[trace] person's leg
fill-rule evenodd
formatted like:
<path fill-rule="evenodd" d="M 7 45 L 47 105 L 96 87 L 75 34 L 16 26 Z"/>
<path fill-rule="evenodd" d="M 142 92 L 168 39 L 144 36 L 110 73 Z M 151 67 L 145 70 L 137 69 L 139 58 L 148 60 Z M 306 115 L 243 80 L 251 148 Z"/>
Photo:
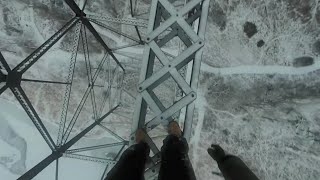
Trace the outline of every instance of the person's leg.
<path fill-rule="evenodd" d="M 126 150 L 121 156 L 118 162 L 117 163 L 108 174 L 105 180 L 143 180 L 144 178 L 145 163 L 150 152 L 150 149 L 147 143 L 144 142 L 145 135 L 143 131 L 144 130 L 138 130 L 136 134 L 136 140 L 137 144 L 133 145 Z"/>
<path fill-rule="evenodd" d="M 178 123 L 173 121 L 169 124 L 168 129 L 169 134 L 163 142 L 163 146 L 161 149 L 161 166 L 159 174 L 159 180 L 196 180 L 195 174 L 190 161 L 188 154 L 189 148 L 186 139 L 182 136 L 182 132 L 180 128 Z"/>

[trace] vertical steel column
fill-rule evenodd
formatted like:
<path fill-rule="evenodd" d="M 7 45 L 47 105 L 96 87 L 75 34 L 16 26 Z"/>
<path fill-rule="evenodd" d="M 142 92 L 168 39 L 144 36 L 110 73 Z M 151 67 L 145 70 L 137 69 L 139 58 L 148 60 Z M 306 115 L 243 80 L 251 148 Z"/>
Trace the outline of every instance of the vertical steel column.
<path fill-rule="evenodd" d="M 139 94 L 136 101 L 137 106 L 136 107 L 134 114 L 132 128 L 132 135 L 130 141 L 131 145 L 134 141 L 134 135 L 137 129 L 145 127 L 144 126 L 145 122 L 145 118 L 147 109 L 147 105 L 145 100 L 143 99 L 141 94 Z M 152 53 L 151 49 L 149 46 L 145 46 L 142 64 L 142 68 L 141 70 L 139 83 L 142 83 L 143 81 L 151 76 L 153 72 L 154 61 L 155 57 L 154 53 Z M 154 29 L 160 25 L 161 15 L 161 11 L 158 6 L 158 1 L 154 0 L 153 0 L 151 4 L 150 16 L 149 21 L 148 29 L 148 33 L 152 32 Z"/>
<path fill-rule="evenodd" d="M 202 53 L 202 49 L 204 45 L 204 38 L 208 13 L 209 0 L 194 0 L 190 1 L 183 7 L 177 11 L 173 5 L 167 0 L 153 0 L 151 6 L 148 30 L 148 34 L 145 47 L 138 89 L 139 94 L 136 101 L 136 107 L 133 119 L 132 131 L 131 135 L 130 144 L 134 144 L 134 134 L 138 128 L 144 128 L 148 132 L 155 128 L 160 124 L 168 124 L 169 121 L 172 121 L 175 113 L 186 107 L 185 123 L 184 130 L 184 135 L 188 141 L 191 135 L 194 107 L 194 102 L 197 97 L 198 80 L 200 71 Z M 185 95 L 181 99 L 168 108 L 165 107 L 153 91 L 158 86 L 166 81 L 171 76 Z M 165 52 L 161 49 L 168 41 L 178 36 L 187 48 L 176 57 L 170 60 Z M 188 65 L 193 60 L 192 64 L 191 79 L 187 81 L 179 72 L 180 69 Z M 146 173 L 146 177 L 152 177 L 159 169 L 160 163 L 154 160 L 153 165 L 148 164 L 149 169 Z M 157 154 L 159 151 L 149 136 L 147 136 L 147 142 L 159 161 L 160 157 Z M 154 74 L 153 70 L 155 55 L 164 66 Z M 157 115 L 146 123 L 146 115 L 148 107 Z M 192 26 L 194 22 L 198 22 L 199 28 L 195 30 Z M 164 33 L 166 34 L 162 39 L 158 38 Z M 160 23 L 162 17 L 165 21 Z"/>
<path fill-rule="evenodd" d="M 191 84 L 191 88 L 195 90 L 198 89 L 198 84 L 200 71 L 202 58 L 203 51 L 202 49 L 196 53 L 195 58 L 193 64 L 191 75 L 191 79 L 190 84 Z M 195 106 L 195 102 L 193 102 L 187 106 L 187 109 L 185 114 L 184 133 L 184 137 L 189 141 L 191 136 L 192 130 L 193 117 L 194 113 Z M 201 39 L 205 39 L 205 34 L 206 30 L 209 7 L 210 0 L 204 0 L 202 4 L 202 10 L 200 19 L 199 23 L 198 34 Z"/>
<path fill-rule="evenodd" d="M 56 162 L 56 167 L 55 180 L 58 180 L 59 178 L 59 159 L 57 159 Z"/>
<path fill-rule="evenodd" d="M 201 62 L 202 48 L 204 45 L 204 37 L 208 12 L 209 0 L 193 0 L 187 3 L 184 7 L 177 11 L 172 4 L 165 0 L 153 0 L 151 6 L 147 42 L 145 47 L 139 84 L 138 90 L 139 94 L 136 102 L 137 104 L 133 120 L 131 143 L 133 143 L 135 131 L 139 128 L 145 128 L 147 132 L 155 128 L 161 123 L 166 124 L 171 121 L 174 114 L 183 108 L 187 106 L 186 116 L 184 130 L 185 137 L 189 139 L 191 132 L 192 119 L 194 108 L 194 101 L 197 96 L 196 92 L 197 88 Z M 182 90 L 185 96 L 168 108 L 164 107 L 152 90 L 164 82 L 171 76 Z M 165 52 L 161 48 L 168 42 L 177 36 L 184 42 L 187 47 L 184 51 L 172 60 L 169 60 Z M 192 59 L 193 61 L 191 81 L 187 83 L 185 78 L 177 71 L 186 66 Z M 165 66 L 157 72 L 152 73 L 155 55 L 160 61 Z M 147 123 L 145 123 L 146 111 L 148 106 L 157 116 Z M 194 30 L 191 24 L 197 20 L 199 21 L 199 29 Z M 169 33 L 160 41 L 158 37 L 165 31 Z M 159 24 L 161 17 L 165 20 L 162 24 Z M 148 142 L 152 149 L 153 143 Z"/>

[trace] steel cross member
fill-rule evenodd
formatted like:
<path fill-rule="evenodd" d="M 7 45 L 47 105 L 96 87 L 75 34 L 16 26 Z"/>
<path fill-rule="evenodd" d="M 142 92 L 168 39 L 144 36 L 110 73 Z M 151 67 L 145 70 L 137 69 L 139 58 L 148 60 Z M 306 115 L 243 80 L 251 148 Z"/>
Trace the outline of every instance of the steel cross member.
<path fill-rule="evenodd" d="M 5 83 L 0 89 L 0 96 L 5 90 L 10 89 L 14 95 L 36 127 L 52 151 L 52 154 L 46 158 L 19 178 L 24 180 L 27 179 L 31 179 L 44 169 L 55 160 L 59 158 L 74 144 L 94 127 L 100 124 L 101 121 L 116 109 L 118 108 L 118 106 L 113 109 L 108 113 L 102 117 L 98 119 L 92 125 L 88 127 L 72 139 L 64 144 L 58 146 L 54 142 L 48 131 L 44 125 L 40 117 L 37 113 L 35 109 L 32 105 L 29 99 L 24 91 L 21 86 L 21 81 L 24 81 L 25 79 L 22 78 L 23 74 L 37 62 L 43 55 L 73 27 L 76 26 L 80 27 L 83 23 L 94 36 L 123 71 L 126 71 L 121 64 L 117 59 L 112 52 L 112 50 L 108 47 L 89 21 L 89 20 L 85 18 L 86 14 L 76 5 L 73 0 L 66 0 L 66 2 L 75 13 L 77 15 L 70 20 L 59 30 L 53 35 L 43 44 L 38 48 L 30 55 L 15 67 L 12 70 L 3 56 L 0 51 L 0 83 Z M 105 159 L 100 159 L 100 161 L 107 162 L 114 165 L 114 161 L 110 161 Z M 39 81 L 37 82 L 54 83 L 61 83 L 59 82 Z M 92 147 L 95 148 L 100 148 L 107 147 L 115 145 L 106 145 L 102 147 Z M 37 81 L 35 80 L 26 80 L 28 81 Z"/>
<path fill-rule="evenodd" d="M 88 29 L 93 35 L 97 40 L 103 47 L 106 51 L 112 58 L 121 68 L 125 73 L 125 70 L 121 63 L 119 61 L 114 54 L 107 44 L 104 41 L 97 31 L 95 29 L 87 18 L 86 15 L 79 7 L 74 1 L 75 0 L 65 0 L 65 1 L 71 9 L 76 15 L 76 17 L 80 17 L 80 18 L 82 22 Z"/>
<path fill-rule="evenodd" d="M 67 152 L 68 149 L 77 142 L 95 127 L 100 124 L 103 120 L 116 110 L 119 106 L 119 105 L 112 109 L 107 113 L 103 116 L 97 120 L 73 138 L 63 145 L 58 148 L 54 151 L 50 155 L 35 166 L 19 178 L 17 179 L 20 180 L 28 180 L 33 178 L 44 169 L 54 161 L 58 159 L 64 155 L 68 157 L 69 154 Z M 102 161 L 107 164 L 113 164 L 113 166 L 116 162 L 112 160 L 104 159 L 100 159 L 98 160 Z M 110 145 L 113 146 L 115 145 Z"/>
<path fill-rule="evenodd" d="M 137 106 L 134 113 L 132 131 L 130 142 L 132 144 L 134 141 L 134 134 L 138 128 L 143 128 L 148 132 L 161 124 L 167 124 L 174 119 L 171 117 L 177 112 L 186 107 L 184 126 L 183 130 L 185 139 L 190 140 L 191 132 L 195 103 L 194 102 L 197 97 L 198 82 L 202 57 L 202 49 L 204 45 L 205 32 L 207 21 L 209 2 L 211 0 L 192 0 L 179 10 L 177 11 L 173 5 L 167 0 L 152 0 L 148 29 L 148 34 L 144 52 L 142 66 L 138 88 L 139 94 L 136 101 Z M 154 94 L 153 89 L 161 84 L 171 76 L 183 92 L 185 96 L 166 109 L 157 96 Z M 181 54 L 171 60 L 170 61 L 165 52 L 160 48 L 176 36 L 178 36 L 187 47 Z M 150 177 L 159 171 L 159 162 L 160 158 L 158 149 L 148 135 L 147 142 L 155 155 L 152 159 L 152 163 L 147 165 L 148 169 L 145 174 L 146 178 Z M 182 77 L 178 71 L 192 61 L 192 69 L 190 81 Z M 157 57 L 163 65 L 163 68 L 153 74 L 153 69 L 155 57 Z M 157 115 L 146 123 L 146 116 L 148 107 Z M 162 38 L 159 38 L 166 31 L 166 35 Z M 161 17 L 166 21 L 161 23 Z M 194 29 L 193 24 L 198 28 Z"/>
<path fill-rule="evenodd" d="M 14 95 L 32 121 L 33 123 L 40 133 L 52 151 L 56 151 L 56 146 L 52 138 L 43 123 L 21 86 L 22 76 L 25 72 L 41 58 L 43 54 L 45 54 L 58 40 L 62 38 L 65 33 L 69 31 L 72 27 L 76 25 L 80 18 L 74 17 L 68 22 L 57 32 L 51 37 L 42 45 L 13 69 L 11 70 L 8 64 L 1 53 L 0 58 L 1 66 L 5 69 L 0 72 L 1 82 L 5 82 L 5 84 L 0 90 L 0 96 L 8 87 L 12 91 Z"/>

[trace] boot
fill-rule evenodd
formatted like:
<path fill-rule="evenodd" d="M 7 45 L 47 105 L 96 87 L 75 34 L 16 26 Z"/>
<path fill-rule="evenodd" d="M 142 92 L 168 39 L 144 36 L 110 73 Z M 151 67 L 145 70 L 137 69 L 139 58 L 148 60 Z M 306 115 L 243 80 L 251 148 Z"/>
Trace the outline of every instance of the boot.
<path fill-rule="evenodd" d="M 178 123 L 179 122 L 173 121 L 171 121 L 168 126 L 168 134 L 171 135 L 178 136 L 176 137 L 181 137 L 182 135 L 182 131 Z"/>
<path fill-rule="evenodd" d="M 136 131 L 135 138 L 136 143 L 138 144 L 142 142 L 145 142 L 146 137 L 146 133 L 144 129 L 140 128 L 142 129 L 139 129 Z"/>

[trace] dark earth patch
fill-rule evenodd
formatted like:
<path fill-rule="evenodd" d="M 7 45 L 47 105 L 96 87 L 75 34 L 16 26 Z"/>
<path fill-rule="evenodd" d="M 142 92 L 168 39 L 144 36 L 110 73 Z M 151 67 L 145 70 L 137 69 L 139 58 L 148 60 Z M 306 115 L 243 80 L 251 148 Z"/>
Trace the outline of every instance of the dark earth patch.
<path fill-rule="evenodd" d="M 306 57 L 301 57 L 294 59 L 293 64 L 294 67 L 302 67 L 312 65 L 314 63 L 314 59 L 312 57 L 304 56 Z"/>
<path fill-rule="evenodd" d="M 289 18 L 290 17 L 294 19 L 300 19 L 304 24 L 312 18 L 312 14 L 311 13 L 312 7 L 310 1 L 311 0 L 285 0 L 287 5 L 288 11 Z"/>
<path fill-rule="evenodd" d="M 260 48 L 261 47 L 265 45 L 265 42 L 263 40 L 259 40 L 261 41 L 258 41 L 257 46 L 258 47 Z"/>
<path fill-rule="evenodd" d="M 227 17 L 223 10 L 217 2 L 211 1 L 209 12 L 209 21 L 213 22 L 215 25 L 219 26 L 219 27 L 221 31 L 225 30 L 226 27 Z"/>
<path fill-rule="evenodd" d="M 244 25 L 244 31 L 249 38 L 253 37 L 258 31 L 257 32 L 257 28 L 255 24 L 251 22 L 246 22 Z"/>

